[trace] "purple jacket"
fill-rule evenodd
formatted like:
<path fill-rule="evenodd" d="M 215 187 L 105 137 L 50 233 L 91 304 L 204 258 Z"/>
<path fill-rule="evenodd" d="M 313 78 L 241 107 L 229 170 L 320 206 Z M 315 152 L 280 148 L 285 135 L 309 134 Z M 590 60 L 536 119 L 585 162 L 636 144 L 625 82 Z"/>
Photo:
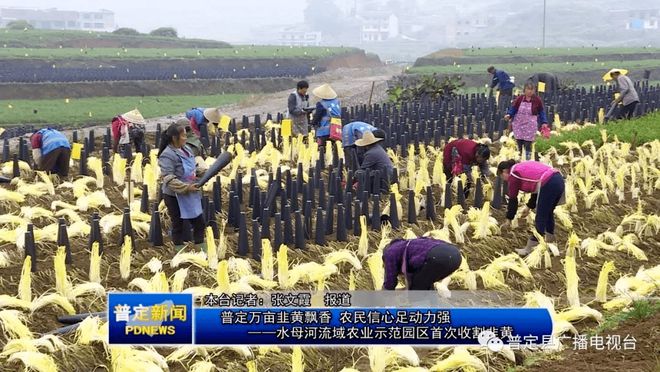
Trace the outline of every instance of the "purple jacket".
<path fill-rule="evenodd" d="M 430 238 L 417 238 L 411 240 L 397 239 L 392 241 L 389 246 L 384 249 L 383 256 L 383 260 L 385 269 L 384 288 L 388 290 L 394 290 L 397 284 L 397 276 L 402 273 L 403 255 L 407 247 L 407 275 L 410 282 L 411 274 L 418 270 L 424 265 L 428 252 L 434 247 L 441 245 L 449 244 L 443 241 Z"/>

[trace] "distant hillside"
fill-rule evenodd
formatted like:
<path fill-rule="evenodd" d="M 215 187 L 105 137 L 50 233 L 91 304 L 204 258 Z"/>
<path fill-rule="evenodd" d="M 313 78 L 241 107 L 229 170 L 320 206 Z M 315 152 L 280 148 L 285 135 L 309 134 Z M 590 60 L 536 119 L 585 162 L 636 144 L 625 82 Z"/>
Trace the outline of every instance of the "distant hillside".
<path fill-rule="evenodd" d="M 23 31 L 4 29 L 0 29 L 0 46 L 6 48 L 134 48 L 230 48 L 231 44 L 221 41 L 161 37 L 144 34 L 132 36 L 115 34 L 106 32 L 51 30 L 27 30 Z"/>
<path fill-rule="evenodd" d="M 605 72 L 614 67 L 628 69 L 632 79 L 642 79 L 648 72 L 653 80 L 660 74 L 660 48 L 642 47 L 612 48 L 591 47 L 552 48 L 506 48 L 444 49 L 417 59 L 413 67 L 406 71 L 412 74 L 460 75 L 468 86 L 481 86 L 489 80 L 486 70 L 491 65 L 504 70 L 520 79 L 524 79 L 537 72 L 556 73 L 561 80 L 582 84 L 602 81 L 601 77 Z"/>

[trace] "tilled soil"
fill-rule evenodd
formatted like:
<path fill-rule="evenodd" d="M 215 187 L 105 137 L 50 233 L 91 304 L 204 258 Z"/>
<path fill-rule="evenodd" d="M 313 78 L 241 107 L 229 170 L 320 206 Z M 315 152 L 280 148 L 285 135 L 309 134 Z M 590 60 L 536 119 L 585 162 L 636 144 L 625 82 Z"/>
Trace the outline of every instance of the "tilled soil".
<path fill-rule="evenodd" d="M 642 370 L 656 360 L 652 348 L 657 348 L 657 317 L 637 325 L 625 324 L 625 331 L 638 339 L 638 351 L 616 353 L 594 352 L 565 352 L 565 368 L 547 364 L 530 370 L 561 370 L 581 365 L 588 370 L 605 370 L 611 366 L 616 370 Z M 153 275 L 143 267 L 153 256 L 163 261 L 163 270 L 169 278 L 180 268 L 172 268 L 169 263 L 175 252 L 168 238 L 164 247 L 153 247 L 144 239 L 137 239 L 132 259 L 130 280 L 123 280 L 119 274 L 119 231 L 104 236 L 104 250 L 101 267 L 102 283 L 108 291 L 138 290 L 127 286 L 129 281 L 137 277 L 148 279 Z M 592 302 L 600 268 L 605 261 L 614 260 L 618 271 L 609 279 L 612 284 L 620 275 L 636 273 L 640 266 L 653 267 L 660 262 L 660 240 L 657 235 L 642 238 L 638 245 L 648 255 L 648 262 L 640 262 L 625 253 L 605 251 L 597 257 L 578 256 L 581 301 L 602 312 L 602 306 Z M 566 283 L 561 257 L 552 257 L 552 269 L 532 269 L 533 280 L 527 280 L 514 273 L 507 274 L 505 279 L 511 290 L 500 292 L 515 299 L 510 305 L 523 305 L 522 293 L 537 289 L 556 300 L 556 309 L 561 310 L 568 306 L 565 296 Z M 598 205 L 587 211 L 581 200 L 578 215 L 573 215 L 574 231 L 582 238 L 593 237 L 607 230 L 614 230 L 625 215 L 633 212 L 637 207 L 628 192 L 624 203 L 619 203 L 611 196 L 612 205 Z M 520 227 L 483 240 L 472 240 L 469 233 L 461 249 L 473 271 L 498 257 L 526 244 L 528 226 L 522 221 Z M 366 348 L 305 348 L 305 362 L 309 371 L 336 371 L 355 364 L 361 370 L 367 370 L 368 361 Z M 87 346 L 71 345 L 67 350 L 53 355 L 62 370 L 100 370 L 109 364 L 109 356 L 99 345 Z M 328 246 L 317 246 L 309 239 L 305 250 L 289 249 L 289 265 L 311 261 L 322 262 L 324 254 L 342 248 L 357 249 L 358 237 L 349 233 L 349 242 L 336 242 L 331 234 Z M 32 275 L 32 288 L 35 296 L 54 289 L 53 255 L 56 244 L 39 244 L 38 251 L 38 272 Z M 11 254 L 13 259 L 10 267 L 0 269 L 0 294 L 16 295 L 18 289 L 23 253 L 16 251 L 15 245 L 5 244 L 0 249 Z M 89 264 L 88 238 L 72 239 L 73 262 L 68 269 L 68 275 L 74 284 L 88 280 Z M 40 310 L 28 318 L 28 326 L 37 336 L 62 326 L 56 317 L 64 314 L 62 310 L 53 306 Z M 391 237 L 401 237 L 408 228 L 419 236 L 427 231 L 440 228 L 443 208 L 436 202 L 437 222 L 426 221 L 421 213 L 415 226 L 405 223 L 400 230 L 392 232 Z M 271 354 L 257 358 L 257 370 L 278 371 L 290 369 L 290 354 Z M 184 287 L 201 286 L 213 287 L 215 283 L 215 272 L 207 268 L 191 267 Z M 220 350 L 211 359 L 227 370 L 246 370 L 244 358 L 230 350 Z M 121 195 L 122 188 L 115 186 L 110 177 L 105 178 L 105 191 L 112 202 L 112 208 L 101 210 L 101 215 L 121 211 L 128 204 Z M 104 297 L 88 296 L 73 305 L 79 313 L 105 311 L 106 301 Z M 57 195 L 38 198 L 29 197 L 25 205 L 38 205 L 49 209 L 52 200 L 75 201 L 70 190 L 58 191 Z M 328 290 L 348 289 L 350 266 L 340 265 L 340 272 L 327 280 Z M 418 348 L 423 366 L 429 367 L 444 354 L 436 349 Z M 650 195 L 643 195 L 645 213 L 656 213 L 660 208 L 660 194 L 656 190 Z M 364 261 L 364 270 L 354 272 L 358 289 L 373 289 L 371 276 Z M 225 258 L 236 255 L 238 236 L 229 226 L 226 231 L 229 247 Z M 563 253 L 569 232 L 558 223 L 557 232 L 558 245 Z M 490 358 L 490 368 L 503 371 L 509 364 L 500 357 Z M 380 233 L 369 232 L 370 252 L 375 252 L 381 237 Z M 227 216 L 227 196 L 223 194 L 222 213 L 217 216 L 219 221 Z M 575 325 L 582 331 L 595 326 L 595 322 L 585 321 Z M 16 213 L 17 206 L 5 205 L 0 208 L 0 213 Z M 18 364 L 9 365 L 0 360 L 0 371 L 14 370 Z M 494 210 L 492 214 L 500 222 L 504 217 L 504 210 Z M 260 263 L 247 256 L 253 270 L 259 272 Z M 169 365 L 172 371 L 186 370 L 187 365 Z M 295 289 L 314 290 L 314 285 L 302 284 Z M 434 187 L 436 201 L 442 200 L 439 188 Z M 158 349 L 161 354 L 168 355 L 173 349 Z M 51 222 L 37 221 L 36 226 L 41 227 Z M 169 224 L 164 218 L 163 225 L 165 235 Z M 656 343 L 642 344 L 646 339 L 655 339 Z M 72 343 L 74 335 L 66 335 L 65 339 Z M 0 336 L 0 347 L 6 342 L 5 336 Z M 407 211 L 407 198 L 403 197 L 402 204 Z M 462 289 L 451 284 L 450 289 Z M 80 217 L 86 219 L 90 211 Z M 484 287 L 479 279 L 479 289 Z M 247 184 L 243 192 L 247 196 Z M 615 330 L 618 335 L 624 330 Z M 571 363 L 574 356 L 577 364 Z M 72 174 L 78 173 L 74 167 Z"/>

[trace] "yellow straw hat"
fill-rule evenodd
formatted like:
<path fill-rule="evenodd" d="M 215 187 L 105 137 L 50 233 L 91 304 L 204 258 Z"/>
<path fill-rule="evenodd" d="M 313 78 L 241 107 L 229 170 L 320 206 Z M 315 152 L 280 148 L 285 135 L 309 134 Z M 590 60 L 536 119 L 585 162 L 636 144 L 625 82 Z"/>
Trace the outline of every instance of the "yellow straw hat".
<path fill-rule="evenodd" d="M 611 74 L 617 72 L 622 73 L 620 74 L 625 75 L 629 72 L 627 71 L 629 70 L 623 69 L 614 68 L 610 70 L 603 76 L 603 80 L 606 81 L 612 80 Z"/>
<path fill-rule="evenodd" d="M 370 145 L 379 142 L 383 140 L 383 138 L 381 138 L 375 137 L 371 131 L 366 131 L 368 132 L 365 132 L 362 138 L 355 141 L 355 144 L 360 147 L 362 147 Z"/>
<path fill-rule="evenodd" d="M 125 113 L 121 115 L 124 119 L 132 123 L 139 124 L 146 124 L 145 120 L 141 113 L 140 114 L 139 110 L 136 109 Z"/>
<path fill-rule="evenodd" d="M 324 84 L 314 89 L 312 92 L 315 96 L 320 98 L 323 99 L 333 99 L 337 98 L 337 94 L 332 88 L 329 84 Z"/>
<path fill-rule="evenodd" d="M 219 109 L 217 108 L 208 108 L 204 110 L 203 114 L 206 119 L 211 123 L 219 123 L 221 117 L 221 113 Z"/>

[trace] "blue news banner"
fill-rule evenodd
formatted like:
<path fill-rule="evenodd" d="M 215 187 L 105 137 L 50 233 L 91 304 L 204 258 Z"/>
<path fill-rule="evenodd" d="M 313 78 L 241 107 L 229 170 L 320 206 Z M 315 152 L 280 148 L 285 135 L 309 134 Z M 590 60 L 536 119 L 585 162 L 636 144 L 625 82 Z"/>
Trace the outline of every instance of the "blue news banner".
<path fill-rule="evenodd" d="M 190 344 L 207 345 L 328 345 L 382 344 L 435 345 L 480 345 L 479 337 L 485 331 L 505 344 L 522 340 L 529 345 L 549 344 L 552 331 L 552 320 L 546 308 L 450 308 L 446 309 L 430 308 L 322 308 L 302 307 L 298 308 L 266 307 L 194 307 L 192 294 L 180 294 L 109 293 L 108 302 L 109 340 L 110 344 L 141 344 L 164 345 Z"/>

